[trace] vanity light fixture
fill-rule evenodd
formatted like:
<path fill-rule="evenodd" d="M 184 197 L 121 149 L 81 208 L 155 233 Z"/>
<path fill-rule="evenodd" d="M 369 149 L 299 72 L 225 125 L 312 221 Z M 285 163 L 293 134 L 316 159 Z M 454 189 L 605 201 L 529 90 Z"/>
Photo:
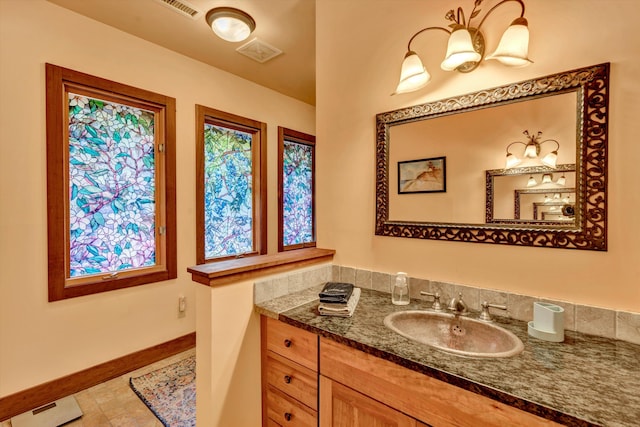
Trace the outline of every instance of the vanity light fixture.
<path fill-rule="evenodd" d="M 438 30 L 446 32 L 449 36 L 446 54 L 441 64 L 441 68 L 446 71 L 457 71 L 466 73 L 473 71 L 484 57 L 485 49 L 484 35 L 479 31 L 487 17 L 498 7 L 512 1 L 520 4 L 521 8 L 520 17 L 514 20 L 503 34 L 495 51 L 484 59 L 494 59 L 507 66 L 514 67 L 520 67 L 528 65 L 533 62 L 528 58 L 529 33 L 527 20 L 524 18 L 525 6 L 522 0 L 504 0 L 496 4 L 486 13 L 477 26 L 472 26 L 470 22 L 480 14 L 479 7 L 484 0 L 475 0 L 473 8 L 467 22 L 462 8 L 458 7 L 456 12 L 452 9 L 447 12 L 444 19 L 453 22 L 447 26 L 452 30 L 442 27 L 427 27 L 420 30 L 411 37 L 408 43 L 407 52 L 402 63 L 400 80 L 396 89 L 392 95 L 415 91 L 427 85 L 431 77 L 416 52 L 411 49 L 412 42 L 418 35 L 429 30 Z"/>
<path fill-rule="evenodd" d="M 557 184 L 562 186 L 566 185 L 566 178 L 564 174 L 556 181 Z"/>
<path fill-rule="evenodd" d="M 522 133 L 527 136 L 529 140 L 526 143 L 521 141 L 516 141 L 509 144 L 506 149 L 506 168 L 508 169 L 520 164 L 523 160 L 509 151 L 511 147 L 516 144 L 520 144 L 524 146 L 523 158 L 535 159 L 539 157 L 541 150 L 541 146 L 546 143 L 551 142 L 556 144 L 555 149 L 548 153 L 540 160 L 542 164 L 551 168 L 555 168 L 557 163 L 557 158 L 559 147 L 558 141 L 551 139 L 540 141 L 542 133 L 540 130 L 536 135 L 530 135 L 527 129 Z"/>
<path fill-rule="evenodd" d="M 544 184 L 548 184 L 554 182 L 552 181 L 553 177 L 552 174 L 548 173 L 546 173 L 542 175 L 542 179 L 541 183 Z"/>
<path fill-rule="evenodd" d="M 527 183 L 527 187 L 532 187 L 537 185 L 537 182 L 533 176 L 534 175 L 531 175 L 528 180 Z"/>
<path fill-rule="evenodd" d="M 217 36 L 229 42 L 239 42 L 248 38 L 251 33 L 255 30 L 256 26 L 255 20 L 249 15 L 243 11 L 235 8 L 227 7 L 218 7 L 208 11 L 206 15 L 206 20 L 209 25 Z"/>

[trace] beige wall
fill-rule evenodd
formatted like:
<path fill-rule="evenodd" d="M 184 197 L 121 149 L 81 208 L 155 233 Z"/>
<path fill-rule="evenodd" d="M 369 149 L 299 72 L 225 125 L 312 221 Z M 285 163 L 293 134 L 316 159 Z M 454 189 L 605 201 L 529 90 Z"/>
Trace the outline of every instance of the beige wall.
<path fill-rule="evenodd" d="M 175 338 L 195 330 L 196 286 L 185 269 L 195 263 L 195 166 L 194 105 L 200 104 L 265 122 L 268 126 L 269 243 L 271 253 L 276 251 L 276 183 L 277 125 L 313 134 L 315 108 L 131 36 L 41 0 L 0 0 L 0 396 L 4 396 L 83 369 Z M 171 96 L 177 99 L 177 163 L 178 279 L 170 281 L 52 303 L 47 303 L 45 111 L 44 62 L 51 63 Z M 249 319 L 246 309 L 238 312 L 239 325 L 247 328 L 247 347 L 257 347 L 257 321 Z M 217 361 L 217 372 L 235 372 L 237 363 L 246 363 L 255 371 L 255 362 L 234 354 Z M 187 315 L 181 319 L 177 315 L 177 298 L 180 293 L 187 297 Z M 218 344 L 238 350 L 224 335 Z M 245 286 L 240 289 L 250 299 L 252 290 Z M 228 313 L 227 322 L 234 323 L 234 311 Z M 226 378 L 220 378 L 220 387 L 224 387 Z"/>
<path fill-rule="evenodd" d="M 510 69 L 489 61 L 470 74 L 446 73 L 438 69 L 446 48 L 446 34 L 431 31 L 418 37 L 412 46 L 420 55 L 433 77 L 429 86 L 418 92 L 393 96 L 407 42 L 413 33 L 426 26 L 447 24 L 443 16 L 453 6 L 462 5 L 468 15 L 473 4 L 471 0 L 454 3 L 444 0 L 323 0 L 317 2 L 317 62 L 318 213 L 319 245 L 337 249 L 336 264 L 384 272 L 406 271 L 412 276 L 571 301 L 596 306 L 640 312 L 640 244 L 640 194 L 638 190 L 637 163 L 640 158 L 640 146 L 637 142 L 640 88 L 637 77 L 640 73 L 640 35 L 636 22 L 640 7 L 638 0 L 585 0 L 525 1 L 531 34 L 530 55 L 535 64 L 521 69 Z M 609 135 L 609 251 L 605 252 L 534 248 L 396 238 L 374 236 L 375 198 L 375 114 L 494 86 L 603 62 L 611 62 L 610 124 Z M 490 49 L 494 48 L 501 33 L 518 11 L 517 3 L 511 2 L 497 10 L 485 23 L 485 36 Z M 486 10 L 497 2 L 486 0 L 480 9 Z M 505 135 L 505 142 L 513 136 Z"/>

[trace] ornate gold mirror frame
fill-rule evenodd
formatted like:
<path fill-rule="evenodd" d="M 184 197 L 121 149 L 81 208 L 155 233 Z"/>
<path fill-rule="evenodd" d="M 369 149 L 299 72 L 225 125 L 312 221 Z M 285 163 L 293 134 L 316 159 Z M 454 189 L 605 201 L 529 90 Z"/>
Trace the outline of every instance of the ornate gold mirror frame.
<path fill-rule="evenodd" d="M 609 63 L 604 63 L 450 98 L 378 114 L 376 118 L 376 235 L 398 237 L 455 241 L 606 251 L 607 247 L 607 155 L 609 76 Z M 389 220 L 389 170 L 390 126 L 492 107 L 501 104 L 524 101 L 567 92 L 577 92 L 578 133 L 576 168 L 576 221 L 572 227 L 537 224 L 469 224 L 401 221 Z"/>

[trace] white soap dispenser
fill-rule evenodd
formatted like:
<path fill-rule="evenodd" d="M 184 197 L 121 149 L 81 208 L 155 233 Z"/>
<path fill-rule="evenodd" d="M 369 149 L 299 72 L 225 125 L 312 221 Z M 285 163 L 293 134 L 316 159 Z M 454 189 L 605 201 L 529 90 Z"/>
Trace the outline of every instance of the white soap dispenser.
<path fill-rule="evenodd" d="M 407 274 L 404 272 L 398 272 L 396 276 L 395 283 L 392 290 L 392 303 L 395 305 L 405 305 L 409 304 L 410 300 L 409 295 L 409 288 L 407 280 Z"/>

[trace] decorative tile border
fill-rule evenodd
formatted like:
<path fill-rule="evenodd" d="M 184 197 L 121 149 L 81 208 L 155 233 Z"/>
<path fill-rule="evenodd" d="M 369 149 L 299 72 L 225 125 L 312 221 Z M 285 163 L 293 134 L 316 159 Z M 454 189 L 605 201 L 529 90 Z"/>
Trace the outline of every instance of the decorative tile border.
<path fill-rule="evenodd" d="M 621 340 L 640 345 L 640 313 L 635 313 L 582 305 L 534 296 L 523 295 L 502 291 L 412 277 L 409 277 L 410 295 L 412 299 L 424 299 L 426 307 L 430 307 L 431 298 L 420 295 L 420 291 L 434 293 L 438 292 L 441 296 L 441 303 L 445 304 L 454 296 L 462 293 L 465 301 L 472 311 L 480 311 L 481 301 L 508 306 L 506 312 L 501 310 L 491 310 L 494 316 L 504 316 L 524 321 L 533 320 L 533 301 L 543 301 L 559 305 L 565 309 L 565 329 L 582 333 Z M 306 303 L 318 296 L 313 288 L 331 280 L 353 283 L 359 287 L 390 293 L 395 274 L 391 274 L 332 264 L 298 270 L 292 273 L 277 275 L 254 284 L 254 303 L 259 304 L 291 293 L 307 290 L 300 299 L 300 304 Z"/>

